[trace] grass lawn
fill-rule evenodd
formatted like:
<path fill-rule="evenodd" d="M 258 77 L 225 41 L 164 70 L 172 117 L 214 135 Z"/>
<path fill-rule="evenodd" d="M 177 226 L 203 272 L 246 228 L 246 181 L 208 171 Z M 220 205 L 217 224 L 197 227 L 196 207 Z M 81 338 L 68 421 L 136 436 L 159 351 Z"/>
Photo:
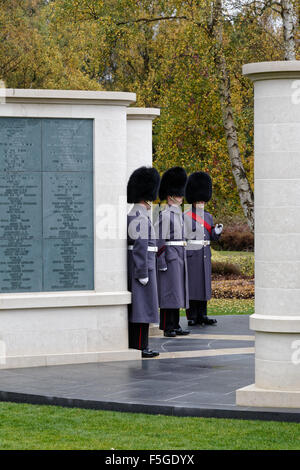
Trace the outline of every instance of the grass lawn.
<path fill-rule="evenodd" d="M 254 299 L 211 299 L 208 303 L 208 315 L 234 315 L 245 314 L 250 315 L 254 313 Z"/>
<path fill-rule="evenodd" d="M 211 299 L 208 303 L 208 316 L 219 315 L 236 315 L 245 314 L 250 315 L 254 313 L 254 299 Z M 181 316 L 185 316 L 186 314 L 184 309 L 181 309 L 180 314 Z"/>
<path fill-rule="evenodd" d="M 40 449 L 89 449 L 108 450 L 112 449 L 121 450 L 166 450 L 229 449 L 233 450 L 244 449 L 254 450 L 263 449 L 273 450 L 280 449 L 300 449 L 300 423 L 292 423 L 268 422 L 204 418 L 189 418 L 169 417 L 158 415 L 133 414 L 46 406 L 5 403 L 0 403 L 0 449 L 14 450 L 27 449 L 35 450 Z"/>

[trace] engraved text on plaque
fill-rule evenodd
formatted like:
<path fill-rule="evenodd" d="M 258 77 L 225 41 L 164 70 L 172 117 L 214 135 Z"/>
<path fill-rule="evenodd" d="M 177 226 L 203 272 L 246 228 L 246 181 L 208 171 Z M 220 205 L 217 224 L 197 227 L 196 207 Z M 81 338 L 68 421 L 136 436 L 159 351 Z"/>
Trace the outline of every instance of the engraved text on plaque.
<path fill-rule="evenodd" d="M 0 117 L 0 293 L 75 290 L 92 290 L 94 286 L 93 200 L 93 121 L 89 119 L 53 119 Z"/>

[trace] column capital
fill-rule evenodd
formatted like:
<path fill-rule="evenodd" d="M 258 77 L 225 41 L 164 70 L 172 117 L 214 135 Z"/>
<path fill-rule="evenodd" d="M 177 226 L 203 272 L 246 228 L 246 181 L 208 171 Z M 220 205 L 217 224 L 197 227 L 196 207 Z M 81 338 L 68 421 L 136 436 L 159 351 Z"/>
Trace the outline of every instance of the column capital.
<path fill-rule="evenodd" d="M 259 62 L 255 63 L 245 64 L 242 69 L 243 74 L 249 78 L 254 82 L 256 81 L 278 79 L 300 79 L 300 61 L 275 61 L 271 62 Z"/>
<path fill-rule="evenodd" d="M 127 116 L 127 120 L 152 120 L 152 121 L 159 116 L 160 116 L 160 109 L 158 108 L 146 108 L 130 107 L 126 110 Z"/>

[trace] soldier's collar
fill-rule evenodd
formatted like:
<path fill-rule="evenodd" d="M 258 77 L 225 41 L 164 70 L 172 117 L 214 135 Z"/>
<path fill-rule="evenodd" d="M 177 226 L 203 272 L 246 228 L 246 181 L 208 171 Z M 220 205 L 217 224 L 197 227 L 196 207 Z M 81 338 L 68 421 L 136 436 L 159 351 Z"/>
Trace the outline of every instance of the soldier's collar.
<path fill-rule="evenodd" d="M 192 211 L 195 213 L 204 214 L 205 210 L 205 208 L 201 208 L 197 207 L 197 208 L 193 206 L 192 207 Z"/>
<path fill-rule="evenodd" d="M 175 212 L 180 213 L 182 212 L 181 205 L 178 206 L 174 205 L 169 205 L 168 203 L 168 206 L 169 210 Z"/>
<path fill-rule="evenodd" d="M 139 214 L 148 215 L 149 212 L 146 207 L 140 204 L 137 203 L 136 202 L 130 210 L 129 213 L 131 216 L 138 216 Z"/>
<path fill-rule="evenodd" d="M 139 211 L 147 213 L 148 211 L 148 209 L 143 204 L 137 203 L 134 206 L 134 208 L 137 210 L 141 210 Z"/>

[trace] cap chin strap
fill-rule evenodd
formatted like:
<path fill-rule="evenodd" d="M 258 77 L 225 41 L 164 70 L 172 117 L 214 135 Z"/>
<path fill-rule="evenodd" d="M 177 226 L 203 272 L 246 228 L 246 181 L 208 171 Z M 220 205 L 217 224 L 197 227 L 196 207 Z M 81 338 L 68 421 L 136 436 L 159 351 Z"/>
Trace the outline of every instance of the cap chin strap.
<path fill-rule="evenodd" d="M 177 201 L 173 196 L 169 196 L 172 201 L 177 205 L 181 205 L 181 202 Z"/>

